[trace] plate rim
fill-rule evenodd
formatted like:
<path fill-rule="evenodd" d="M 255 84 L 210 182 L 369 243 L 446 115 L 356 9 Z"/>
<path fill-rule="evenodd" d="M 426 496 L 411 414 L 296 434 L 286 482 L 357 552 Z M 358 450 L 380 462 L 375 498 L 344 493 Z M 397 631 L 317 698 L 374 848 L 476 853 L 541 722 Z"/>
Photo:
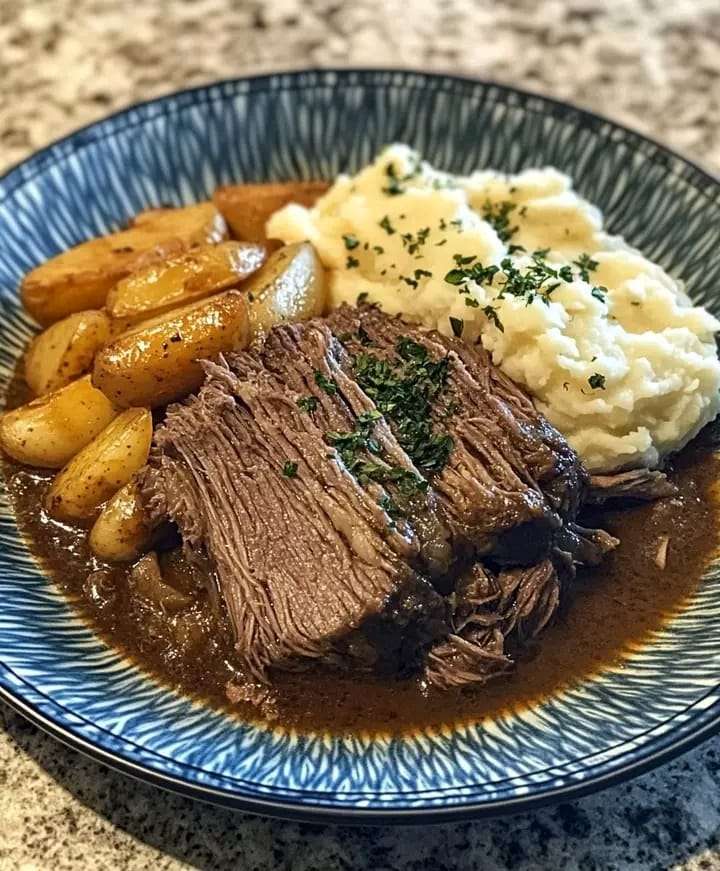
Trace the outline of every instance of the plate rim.
<path fill-rule="evenodd" d="M 0 660 L 0 698 L 13 709 L 65 745 L 124 774 L 185 796 L 236 809 L 291 820 L 366 825 L 405 824 L 429 824 L 499 816 L 531 810 L 588 795 L 644 773 L 691 749 L 720 731 L 720 699 L 701 709 L 695 717 L 671 730 L 658 748 L 651 746 L 634 751 L 630 760 L 605 763 L 611 768 L 577 781 L 570 779 L 534 794 L 442 807 L 417 807 L 392 810 L 380 807 L 343 807 L 322 801 L 311 804 L 304 803 L 301 795 L 292 799 L 243 795 L 241 791 L 193 782 L 154 769 L 133 760 L 130 753 L 108 749 L 86 738 L 44 712 L 5 678 L 15 672 L 4 662 Z M 124 117 L 184 98 L 192 103 L 194 97 L 227 87 L 271 81 L 281 76 L 292 78 L 308 76 L 364 79 L 380 74 L 419 78 L 428 81 L 448 80 L 485 89 L 492 88 L 525 101 L 536 100 L 563 115 L 570 115 L 581 122 L 600 123 L 620 131 L 668 156 L 695 175 L 695 182 L 714 189 L 720 204 L 720 176 L 654 138 L 601 114 L 554 97 L 494 80 L 438 70 L 429 71 L 403 66 L 351 66 L 345 67 L 297 67 L 226 78 L 174 91 L 131 104 L 74 130 L 9 166 L 0 176 L 0 204 L 10 197 L 16 189 L 28 180 L 27 171 L 47 169 L 66 156 L 68 147 L 74 152 L 96 141 L 86 135 L 95 129 L 111 126 Z M 50 704 L 59 707 L 53 699 Z"/>

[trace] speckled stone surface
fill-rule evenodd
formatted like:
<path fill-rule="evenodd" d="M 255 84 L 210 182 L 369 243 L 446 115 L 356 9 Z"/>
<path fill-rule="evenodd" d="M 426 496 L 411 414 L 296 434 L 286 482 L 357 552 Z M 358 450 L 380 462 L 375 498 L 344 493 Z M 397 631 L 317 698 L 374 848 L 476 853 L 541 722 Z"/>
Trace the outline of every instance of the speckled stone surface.
<path fill-rule="evenodd" d="M 466 72 L 528 87 L 593 108 L 663 140 L 715 171 L 720 170 L 720 2 L 713 0 L 515 0 L 503 3 L 448 0 L 441 5 L 430 0 L 276 0 L 270 4 L 211 0 L 128 3 L 109 0 L 0 0 L 0 171 L 55 138 L 127 104 L 179 88 L 237 74 L 308 65 L 400 65 Z M 40 869 L 286 869 L 290 871 L 349 869 L 582 869 L 720 869 L 720 738 L 651 774 L 583 800 L 511 819 L 405 830 L 302 826 L 235 814 L 163 793 L 108 770 L 49 738 L 7 708 L 0 706 L 0 871 Z"/>

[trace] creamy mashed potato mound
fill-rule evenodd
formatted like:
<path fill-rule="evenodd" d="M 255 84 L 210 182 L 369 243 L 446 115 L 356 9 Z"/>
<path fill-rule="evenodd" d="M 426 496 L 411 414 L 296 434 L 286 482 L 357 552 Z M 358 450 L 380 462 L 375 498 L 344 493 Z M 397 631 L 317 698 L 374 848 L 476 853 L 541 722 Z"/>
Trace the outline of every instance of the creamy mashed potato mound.
<path fill-rule="evenodd" d="M 312 209 L 289 204 L 268 221 L 267 235 L 287 242 L 312 241 L 329 273 L 332 306 L 355 302 L 360 294 L 386 311 L 472 341 L 479 337 L 497 365 L 531 394 L 537 406 L 566 437 L 592 471 L 660 465 L 664 457 L 684 445 L 720 411 L 720 369 L 714 335 L 720 323 L 702 307 L 693 306 L 680 283 L 616 237 L 605 234 L 600 211 L 573 192 L 570 179 L 553 168 L 530 169 L 513 176 L 482 170 L 464 178 L 437 171 L 405 145 L 393 145 L 355 176 L 341 176 Z"/>

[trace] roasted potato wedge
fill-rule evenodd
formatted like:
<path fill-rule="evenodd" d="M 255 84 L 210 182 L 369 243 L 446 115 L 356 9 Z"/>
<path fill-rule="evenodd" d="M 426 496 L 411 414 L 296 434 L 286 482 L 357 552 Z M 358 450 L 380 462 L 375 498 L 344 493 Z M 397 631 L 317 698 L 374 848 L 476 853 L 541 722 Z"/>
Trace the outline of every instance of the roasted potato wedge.
<path fill-rule="evenodd" d="M 249 337 L 249 321 L 247 299 L 243 293 L 233 290 L 173 311 L 141 324 L 118 337 L 96 355 L 92 382 L 114 403 L 122 407 L 137 405 L 157 407 L 188 394 L 202 383 L 203 373 L 199 361 L 247 345 Z"/>
<path fill-rule="evenodd" d="M 218 188 L 213 196 L 213 201 L 228 223 L 235 238 L 251 241 L 266 242 L 265 226 L 270 215 L 289 203 L 294 202 L 304 206 L 312 206 L 318 198 L 328 190 L 330 184 L 323 181 L 307 181 L 270 184 L 239 184 Z"/>
<path fill-rule="evenodd" d="M 218 242 L 228 236 L 225 221 L 210 201 L 183 208 L 153 210 L 135 220 L 129 229 L 84 242 L 50 259 L 27 274 L 21 285 L 22 302 L 29 313 L 44 325 L 52 323 L 72 313 L 101 308 L 111 287 L 134 270 L 179 254 L 196 245 Z"/>
<path fill-rule="evenodd" d="M 89 543 L 93 553 L 101 559 L 111 562 L 129 562 L 141 555 L 149 546 L 152 536 L 152 530 L 146 519 L 138 494 L 136 482 L 131 481 L 125 485 L 106 503 L 94 524 L 89 536 Z"/>
<path fill-rule="evenodd" d="M 86 311 L 71 315 L 47 328 L 31 342 L 25 357 L 25 376 L 27 384 L 36 395 L 42 395 L 66 385 L 90 369 L 97 350 L 107 343 L 110 337 L 110 323 L 106 313 L 99 311 Z"/>
<path fill-rule="evenodd" d="M 16 461 L 31 466 L 46 468 L 60 468 L 81 450 L 111 422 L 118 412 L 102 392 L 92 386 L 89 375 L 60 389 L 4 414 L 0 420 L 0 443 L 4 451 Z"/>
<path fill-rule="evenodd" d="M 49 490 L 46 499 L 46 507 L 51 515 L 63 520 L 76 520 L 92 518 L 103 503 L 129 482 L 147 460 L 152 437 L 152 416 L 149 410 L 144 408 L 131 408 L 121 413 L 59 472 Z"/>
<path fill-rule="evenodd" d="M 112 318 L 127 321 L 140 321 L 206 297 L 212 294 L 236 285 L 257 271 L 267 258 L 265 247 L 254 243 L 229 241 L 218 244 L 201 246 L 160 264 L 153 264 L 135 272 L 115 285 L 107 295 L 106 310 Z"/>
<path fill-rule="evenodd" d="M 325 272 L 311 243 L 303 242 L 282 247 L 271 255 L 264 267 L 243 285 L 243 291 L 248 295 L 252 335 L 261 335 L 279 323 L 306 319 L 323 313 L 326 303 L 326 279 Z"/>

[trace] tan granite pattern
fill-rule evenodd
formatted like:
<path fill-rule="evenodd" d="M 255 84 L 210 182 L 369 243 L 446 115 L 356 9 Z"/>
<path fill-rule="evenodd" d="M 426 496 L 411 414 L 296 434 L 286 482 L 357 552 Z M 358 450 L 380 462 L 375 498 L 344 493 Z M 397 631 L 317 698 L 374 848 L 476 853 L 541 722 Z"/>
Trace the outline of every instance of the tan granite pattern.
<path fill-rule="evenodd" d="M 528 87 L 593 108 L 659 138 L 717 171 L 720 167 L 720 0 L 447 0 L 442 4 L 427 0 L 277 0 L 268 3 L 225 0 L 115 0 L 0 0 L 0 170 L 75 128 L 130 103 L 187 86 L 244 73 L 311 65 L 401 65 L 464 72 Z M 300 871 L 442 869 L 598 869 L 720 869 L 720 741 L 715 740 L 655 772 L 591 798 L 511 819 L 405 830 L 304 826 L 239 815 L 166 794 L 108 770 L 55 742 L 7 708 L 0 705 L 0 871 L 47 869 L 244 869 Z"/>
<path fill-rule="evenodd" d="M 275 0 L 267 3 L 215 0 L 135 2 L 106 0 L 48 0 L 38 3 L 1 0 L 0 11 L 0 166 L 14 162 L 55 138 L 130 103 L 180 88 L 249 72 L 308 65 L 404 65 L 464 72 L 546 92 L 597 110 L 651 134 L 720 169 L 720 3 L 716 0 L 511 0 L 499 4 L 490 0 L 358 0 L 353 4 L 339 0 Z"/>

